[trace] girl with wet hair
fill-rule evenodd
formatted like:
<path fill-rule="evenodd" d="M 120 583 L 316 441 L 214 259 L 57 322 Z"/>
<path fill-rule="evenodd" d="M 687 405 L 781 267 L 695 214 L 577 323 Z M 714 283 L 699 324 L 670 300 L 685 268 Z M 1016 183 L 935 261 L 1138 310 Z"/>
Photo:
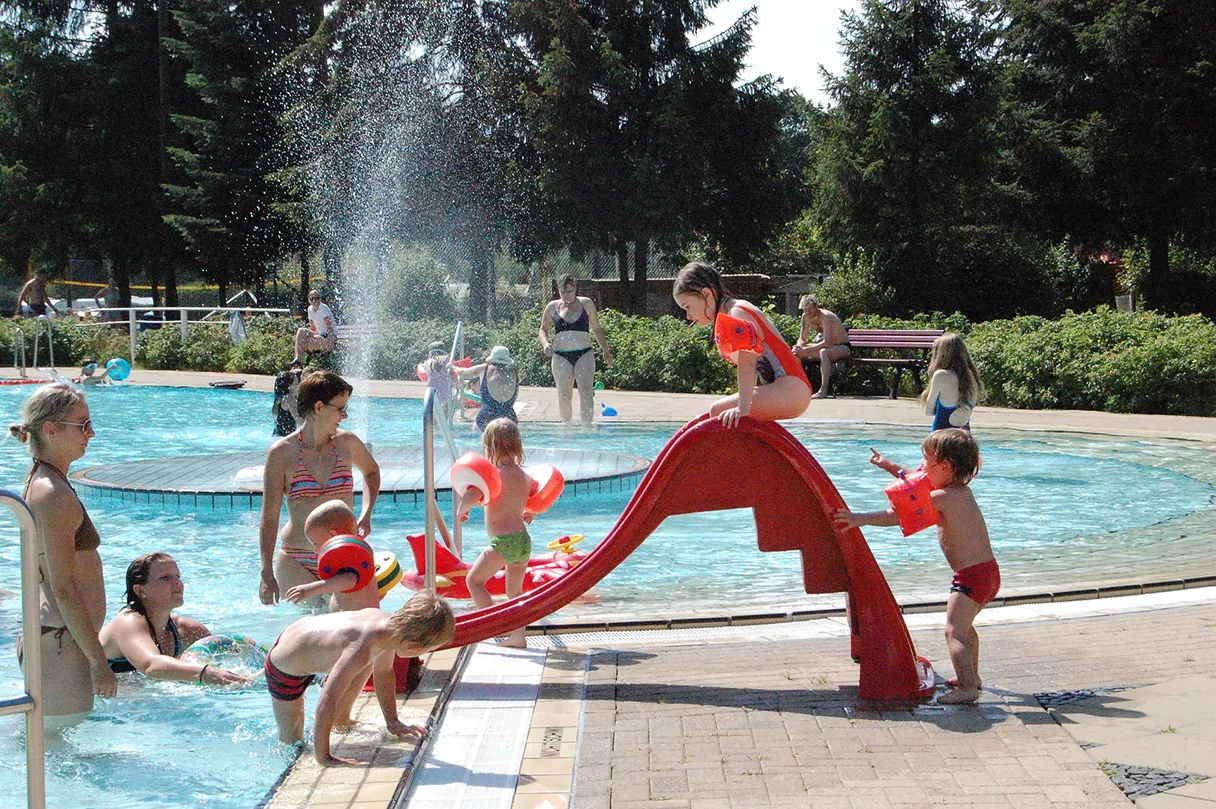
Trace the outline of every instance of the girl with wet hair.
<path fill-rule="evenodd" d="M 81 720 L 92 709 L 95 697 L 113 698 L 118 687 L 97 637 L 106 613 L 102 562 L 98 553 L 101 538 L 67 478 L 71 463 L 83 457 L 94 433 L 89 410 L 82 391 L 66 383 L 51 383 L 32 393 L 24 406 L 23 421 L 8 428 L 18 442 L 29 445 L 33 462 L 22 493 L 30 507 L 38 530 L 34 538 L 39 556 L 40 638 L 42 683 L 46 716 L 59 718 L 57 725 Z M 19 637 L 17 647 L 18 661 L 23 659 L 24 644 L 32 639 Z"/>
<path fill-rule="evenodd" d="M 726 290 L 716 269 L 702 262 L 693 262 L 680 269 L 673 286 L 673 298 L 693 324 L 712 326 L 712 345 L 737 368 L 738 393 L 715 402 L 709 411 L 728 427 L 736 427 L 740 418 L 748 416 L 764 422 L 800 416 L 810 403 L 811 387 L 800 362 L 769 319 L 759 308 L 747 301 L 733 298 Z"/>
<path fill-rule="evenodd" d="M 955 333 L 945 333 L 934 341 L 928 371 L 929 385 L 919 398 L 926 414 L 934 418 L 930 432 L 952 427 L 970 430 L 969 421 L 975 407 L 984 398 L 984 391 L 976 365 L 972 359 L 962 338 Z"/>

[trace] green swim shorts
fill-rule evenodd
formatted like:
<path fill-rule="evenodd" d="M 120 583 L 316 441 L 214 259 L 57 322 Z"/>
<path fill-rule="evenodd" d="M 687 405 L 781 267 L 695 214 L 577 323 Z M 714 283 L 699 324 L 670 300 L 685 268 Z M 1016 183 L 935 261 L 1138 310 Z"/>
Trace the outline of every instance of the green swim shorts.
<path fill-rule="evenodd" d="M 531 539 L 527 530 L 521 531 L 495 537 L 491 543 L 491 547 L 501 555 L 507 564 L 514 564 L 528 561 L 531 553 Z"/>

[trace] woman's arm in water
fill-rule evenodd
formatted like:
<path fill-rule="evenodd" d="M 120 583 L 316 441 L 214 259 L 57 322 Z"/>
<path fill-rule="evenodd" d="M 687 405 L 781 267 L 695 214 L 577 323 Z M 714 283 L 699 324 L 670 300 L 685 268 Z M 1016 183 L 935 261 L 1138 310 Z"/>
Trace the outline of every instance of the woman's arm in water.
<path fill-rule="evenodd" d="M 362 496 L 362 507 L 358 522 L 360 535 L 365 537 L 371 534 L 371 516 L 379 491 L 381 479 L 380 467 L 361 439 L 353 433 L 346 433 L 346 442 L 350 449 L 351 464 L 361 472 L 363 477 Z"/>
<path fill-rule="evenodd" d="M 599 322 L 597 310 L 593 301 L 588 298 L 579 298 L 588 315 L 589 326 L 602 351 L 605 368 L 612 368 L 613 360 L 607 339 Z"/>
<path fill-rule="evenodd" d="M 549 338 L 549 333 L 553 323 L 553 319 L 556 308 L 556 301 L 550 301 L 545 307 L 542 312 L 540 325 L 538 335 L 538 340 L 547 358 L 551 357 L 552 347 Z"/>
<path fill-rule="evenodd" d="M 83 508 L 71 492 L 52 487 L 49 481 L 37 481 L 37 490 L 31 492 L 29 504 L 34 515 L 46 555 L 48 586 L 55 598 L 65 625 L 89 662 L 91 680 L 95 696 L 110 698 L 117 694 L 117 683 L 98 638 L 99 627 L 95 626 L 82 596 L 83 585 L 76 580 L 75 549 L 75 533 L 83 521 Z"/>
<path fill-rule="evenodd" d="M 284 495 L 284 477 L 283 454 L 280 450 L 281 441 L 273 446 L 268 453 L 263 472 L 263 495 L 259 529 L 259 547 L 261 567 L 259 594 L 262 604 L 272 604 L 278 601 L 280 594 L 274 571 L 275 544 L 278 538 L 279 521 Z"/>
<path fill-rule="evenodd" d="M 170 681 L 214 684 L 245 683 L 252 681 L 248 678 L 208 664 L 185 660 L 162 653 L 155 643 L 143 615 L 124 609 L 109 625 L 109 635 L 117 644 L 123 656 L 140 672 L 149 678 Z"/>

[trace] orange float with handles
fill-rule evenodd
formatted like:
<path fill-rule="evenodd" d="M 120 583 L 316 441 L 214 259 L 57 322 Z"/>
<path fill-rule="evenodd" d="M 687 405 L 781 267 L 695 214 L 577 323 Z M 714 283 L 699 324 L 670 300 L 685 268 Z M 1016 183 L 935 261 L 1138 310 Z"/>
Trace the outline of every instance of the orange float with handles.
<path fill-rule="evenodd" d="M 462 498 L 469 489 L 475 488 L 482 494 L 477 505 L 485 505 L 496 499 L 501 492 L 501 477 L 496 467 L 488 459 L 474 452 L 469 452 L 457 459 L 452 465 L 450 474 L 454 497 Z"/>
<path fill-rule="evenodd" d="M 759 355 L 763 350 L 760 334 L 755 325 L 748 321 L 723 313 L 718 313 L 715 319 L 714 330 L 714 340 L 721 355 L 733 363 L 737 363 L 739 351 L 746 350 Z"/>
<path fill-rule="evenodd" d="M 939 514 L 932 502 L 931 494 L 932 488 L 926 473 L 918 470 L 909 475 L 900 472 L 899 479 L 883 489 L 899 519 L 899 523 L 904 536 L 909 536 L 933 525 L 939 523 Z"/>
<path fill-rule="evenodd" d="M 554 466 L 550 464 L 539 464 L 525 470 L 525 474 L 533 481 L 525 507 L 526 512 L 534 514 L 540 514 L 549 510 L 562 493 L 564 489 L 564 478 L 561 472 Z"/>
<path fill-rule="evenodd" d="M 371 547 L 361 538 L 351 535 L 339 535 L 332 538 L 325 543 L 318 554 L 318 575 L 323 581 L 345 572 L 353 572 L 356 576 L 356 584 L 342 592 L 349 593 L 364 588 L 375 576 L 375 559 Z"/>

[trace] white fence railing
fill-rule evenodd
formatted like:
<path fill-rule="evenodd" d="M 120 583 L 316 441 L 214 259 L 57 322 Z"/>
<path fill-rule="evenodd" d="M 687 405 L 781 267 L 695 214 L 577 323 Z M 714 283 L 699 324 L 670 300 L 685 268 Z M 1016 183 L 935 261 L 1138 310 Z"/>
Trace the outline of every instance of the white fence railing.
<path fill-rule="evenodd" d="M 227 328 L 232 314 L 237 313 L 242 316 L 250 314 L 266 314 L 289 315 L 291 310 L 284 308 L 214 307 L 193 307 L 140 306 L 136 307 L 118 307 L 99 310 L 103 316 L 125 313 L 130 337 L 130 360 L 134 363 L 138 344 L 140 327 L 150 327 L 159 328 L 168 326 L 171 321 L 164 316 L 160 319 L 149 321 L 139 319 L 139 313 L 174 312 L 179 313 L 178 320 L 183 345 L 188 342 L 188 329 L 191 324 L 221 326 Z M 115 327 L 122 320 L 112 320 L 81 324 L 100 328 Z M 188 317 L 190 312 L 205 313 L 202 317 L 192 320 Z M 208 319 L 219 314 L 223 319 Z"/>

